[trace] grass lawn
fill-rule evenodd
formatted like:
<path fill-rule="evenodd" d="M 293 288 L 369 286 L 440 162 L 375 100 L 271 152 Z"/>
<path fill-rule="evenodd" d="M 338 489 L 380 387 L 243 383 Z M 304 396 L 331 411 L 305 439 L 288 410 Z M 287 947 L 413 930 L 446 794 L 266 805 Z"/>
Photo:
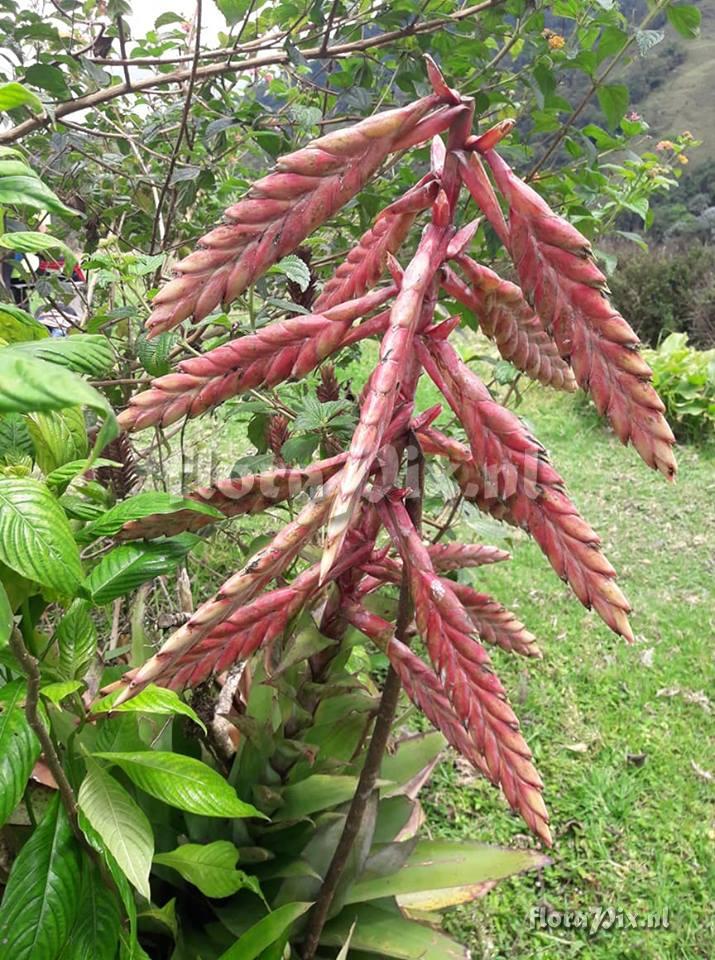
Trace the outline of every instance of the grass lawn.
<path fill-rule="evenodd" d="M 599 533 L 632 606 L 636 645 L 628 646 L 576 602 L 533 543 L 517 532 L 510 562 L 482 569 L 475 581 L 514 610 L 538 637 L 545 659 L 526 663 L 495 651 L 494 662 L 508 689 L 546 785 L 545 795 L 556 837 L 552 865 L 539 875 L 527 875 L 501 885 L 485 898 L 451 916 L 450 926 L 473 950 L 475 958 L 593 958 L 597 960 L 648 960 L 711 957 L 715 935 L 712 910 L 715 882 L 713 866 L 713 706 L 703 691 L 712 691 L 715 576 L 715 477 L 713 454 L 690 447 L 679 449 L 680 476 L 674 486 L 650 471 L 574 399 L 535 388 L 519 410 L 548 449 L 578 507 Z M 533 844 L 496 792 L 458 763 L 444 762 L 436 773 L 427 801 L 428 823 L 434 834 L 510 844 Z M 603 929 L 595 935 L 581 929 L 531 929 L 530 911 L 541 906 L 555 910 L 615 910 L 642 916 L 667 910 L 668 930 Z"/>

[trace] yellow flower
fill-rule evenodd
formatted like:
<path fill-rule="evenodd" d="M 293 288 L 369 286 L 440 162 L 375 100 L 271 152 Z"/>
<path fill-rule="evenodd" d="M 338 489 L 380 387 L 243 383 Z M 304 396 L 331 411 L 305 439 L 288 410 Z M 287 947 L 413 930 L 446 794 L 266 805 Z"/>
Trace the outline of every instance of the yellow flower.
<path fill-rule="evenodd" d="M 684 154 L 680 154 L 677 158 L 678 162 L 682 164 L 683 165 L 687 165 L 689 161 L 688 157 Z"/>
<path fill-rule="evenodd" d="M 566 41 L 564 37 L 558 34 L 554 34 L 548 38 L 548 44 L 551 50 L 558 50 L 564 48 L 566 44 Z"/>

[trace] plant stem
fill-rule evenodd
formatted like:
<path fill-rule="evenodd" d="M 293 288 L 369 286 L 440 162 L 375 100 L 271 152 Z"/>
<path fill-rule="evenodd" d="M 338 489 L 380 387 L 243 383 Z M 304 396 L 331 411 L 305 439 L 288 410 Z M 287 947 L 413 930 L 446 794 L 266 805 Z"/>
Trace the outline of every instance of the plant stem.
<path fill-rule="evenodd" d="M 35 734 L 41 746 L 45 761 L 55 780 L 73 832 L 82 845 L 87 846 L 79 826 L 77 816 L 77 805 L 75 795 L 63 768 L 54 744 L 38 713 L 39 692 L 41 680 L 38 661 L 28 650 L 19 630 L 15 628 L 10 639 L 10 646 L 28 679 L 27 692 L 25 703 L 25 713 L 28 723 Z"/>
<path fill-rule="evenodd" d="M 313 960 L 338 887 L 360 828 L 367 806 L 376 784 L 398 707 L 401 684 L 397 674 L 391 666 L 387 674 L 372 734 L 357 786 L 346 819 L 343 831 L 325 876 L 317 899 L 309 916 L 302 953 L 302 960 Z M 413 605 L 409 590 L 406 568 L 401 581 L 395 636 L 403 643 L 407 643 L 407 632 L 413 616 Z M 407 501 L 407 509 L 417 529 L 421 519 L 424 461 L 420 447 L 415 437 L 410 434 L 410 448 L 414 444 L 418 453 L 416 461 L 419 480 L 418 490 Z"/>

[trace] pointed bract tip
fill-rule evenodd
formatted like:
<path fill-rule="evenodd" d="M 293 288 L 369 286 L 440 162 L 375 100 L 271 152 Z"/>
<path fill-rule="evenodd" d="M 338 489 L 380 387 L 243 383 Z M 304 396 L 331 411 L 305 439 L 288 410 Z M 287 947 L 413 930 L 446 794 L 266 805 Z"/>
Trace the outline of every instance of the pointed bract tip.
<path fill-rule="evenodd" d="M 400 287 L 404 273 L 404 271 L 399 262 L 393 254 L 388 251 L 386 261 L 387 267 L 395 283 Z"/>
<path fill-rule="evenodd" d="M 448 86 L 441 71 L 432 57 L 428 54 L 423 54 L 426 63 L 428 76 L 435 94 L 446 99 L 455 104 L 460 104 L 462 99 L 460 94 Z"/>
<path fill-rule="evenodd" d="M 447 258 L 454 258 L 464 253 L 473 239 L 483 219 L 480 216 L 468 224 L 457 232 L 450 242 L 447 249 Z"/>
<path fill-rule="evenodd" d="M 461 317 L 457 314 L 440 323 L 433 325 L 424 331 L 424 335 L 436 340 L 446 340 L 461 322 Z"/>
<path fill-rule="evenodd" d="M 431 170 L 434 174 L 441 175 L 443 171 L 444 164 L 446 156 L 446 148 L 443 141 L 440 136 L 434 136 L 431 142 L 430 157 L 430 164 Z"/>
<path fill-rule="evenodd" d="M 444 227 L 448 225 L 450 220 L 450 205 L 447 195 L 443 189 L 440 189 L 436 198 L 432 206 L 432 220 L 436 227 Z"/>
<path fill-rule="evenodd" d="M 465 149 L 481 153 L 485 153 L 493 148 L 507 136 L 511 133 L 516 123 L 515 119 L 505 119 L 493 126 L 482 135 L 469 137 L 465 142 Z"/>
<path fill-rule="evenodd" d="M 442 408 L 441 404 L 436 404 L 424 411 L 412 420 L 410 425 L 412 430 L 415 431 L 422 430 L 431 425 L 442 412 Z"/>

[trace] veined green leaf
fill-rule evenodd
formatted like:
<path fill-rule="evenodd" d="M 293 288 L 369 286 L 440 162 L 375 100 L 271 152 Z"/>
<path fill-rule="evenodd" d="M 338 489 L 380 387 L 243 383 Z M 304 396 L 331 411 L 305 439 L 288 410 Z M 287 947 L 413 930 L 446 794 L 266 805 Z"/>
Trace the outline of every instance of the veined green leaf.
<path fill-rule="evenodd" d="M 260 895 L 260 890 L 256 879 L 237 869 L 238 851 L 234 845 L 228 841 L 219 840 L 208 844 L 199 844 L 187 843 L 170 852 L 155 855 L 154 863 L 169 867 L 176 871 L 186 880 L 194 885 L 205 895 L 212 898 L 221 898 L 230 896 L 244 888 L 248 888 Z"/>
<path fill-rule="evenodd" d="M 81 533 L 81 542 L 88 542 L 98 537 L 113 536 L 129 521 L 155 514 L 170 514 L 180 510 L 192 510 L 212 518 L 220 519 L 224 516 L 216 509 L 204 503 L 159 491 L 145 491 L 118 503 L 97 520 L 87 526 Z"/>
<path fill-rule="evenodd" d="M 118 690 L 106 697 L 93 703 L 90 711 L 92 714 L 110 712 L 114 714 L 121 713 L 144 713 L 164 715 L 181 715 L 186 716 L 193 720 L 205 733 L 206 729 L 205 725 L 193 709 L 179 697 L 175 691 L 151 684 L 133 698 L 115 707 L 114 702 L 122 691 Z"/>
<path fill-rule="evenodd" d="M 34 446 L 28 430 L 26 422 L 20 414 L 13 413 L 0 415 L 0 457 L 4 458 L 9 462 L 14 462 L 19 456 L 32 458 L 34 454 Z"/>
<path fill-rule="evenodd" d="M 115 960 L 120 926 L 120 913 L 116 897 L 104 884 L 97 868 L 88 858 L 84 858 L 82 866 L 82 876 L 79 897 L 80 908 L 76 920 L 59 960 Z"/>
<path fill-rule="evenodd" d="M 6 646 L 11 635 L 14 626 L 13 611 L 4 586 L 0 582 L 0 649 Z"/>
<path fill-rule="evenodd" d="M 74 593 L 79 586 L 82 576 L 79 554 L 69 523 L 62 509 L 47 487 L 36 479 L 28 478 L 0 478 L 0 561 L 23 576 L 64 594 Z"/>
<path fill-rule="evenodd" d="M 25 694 L 24 684 L 16 683 L 2 689 L 8 693 L 8 697 L 1 700 L 2 706 L 0 713 L 0 827 L 5 823 L 20 801 L 35 763 L 40 753 L 40 746 L 34 733 L 30 728 L 24 713 L 19 705 Z"/>
<path fill-rule="evenodd" d="M 13 81 L 4 84 L 0 84 L 0 111 L 8 111 L 23 106 L 27 106 L 34 112 L 38 114 L 44 113 L 44 108 L 41 100 L 37 95 L 18 82 Z"/>
<path fill-rule="evenodd" d="M 281 820 L 298 819 L 345 802 L 353 797 L 357 783 L 357 777 L 336 775 L 315 774 L 298 783 L 289 785 L 282 790 L 283 804 L 274 815 L 274 819 Z"/>
<path fill-rule="evenodd" d="M 148 879 L 154 850 L 154 842 L 151 827 L 144 813 L 123 787 L 97 763 L 87 760 L 87 773 L 78 793 L 78 805 L 127 878 L 146 899 L 151 899 Z"/>
<path fill-rule="evenodd" d="M 63 257 L 68 270 L 72 269 L 77 262 L 76 256 L 66 243 L 50 235 L 34 231 L 16 231 L 11 233 L 0 234 L 0 247 L 24 253 L 42 253 L 49 250 L 58 250 Z"/>
<path fill-rule="evenodd" d="M 47 186 L 36 176 L 8 175 L 0 176 L 0 204 L 15 207 L 28 207 L 32 209 L 44 210 L 63 215 L 77 216 L 77 212 L 64 204 L 51 189 Z M 0 175 L 2 170 L 0 166 Z"/>
<path fill-rule="evenodd" d="M 0 306 L 0 339 L 9 344 L 44 339 L 49 339 L 49 332 L 46 327 L 25 311 L 12 304 L 2 302 Z"/>
<path fill-rule="evenodd" d="M 260 920 L 239 937 L 236 943 L 221 955 L 220 960 L 254 960 L 281 937 L 285 932 L 289 930 L 293 923 L 310 909 L 312 902 L 292 902 L 279 907 Z"/>
<path fill-rule="evenodd" d="M 668 20 L 677 32 L 687 39 L 695 39 L 700 35 L 701 13 L 697 6 L 690 4 L 669 4 L 665 10 Z"/>
<path fill-rule="evenodd" d="M 65 337 L 16 344 L 6 349 L 12 355 L 28 356 L 63 366 L 78 373 L 96 377 L 106 373 L 113 366 L 115 358 L 110 342 L 106 337 L 96 334 L 76 334 Z"/>
<path fill-rule="evenodd" d="M 58 957 L 72 927 L 80 904 L 80 851 L 57 793 L 50 803 L 42 821 L 20 852 L 13 866 L 0 910 L 0 960 L 53 960 Z"/>
<path fill-rule="evenodd" d="M 222 817 L 265 817 L 255 807 L 239 799 L 233 787 L 213 769 L 198 760 L 178 754 L 156 751 L 144 751 L 136 753 L 98 753 L 94 755 L 119 766 L 134 783 L 146 792 L 170 805 L 194 814 Z"/>
<path fill-rule="evenodd" d="M 180 536 L 155 543 L 128 543 L 115 548 L 105 555 L 88 576 L 85 582 L 85 586 L 95 604 L 104 604 L 129 592 L 145 582 L 173 570 L 189 550 L 194 540 Z"/>
<path fill-rule="evenodd" d="M 96 635 L 94 625 L 89 613 L 90 605 L 88 601 L 76 598 L 65 613 L 55 629 L 54 639 L 58 647 L 59 659 L 59 667 L 62 675 L 71 680 L 83 674 L 95 652 L 96 646 Z"/>
<path fill-rule="evenodd" d="M 81 680 L 68 680 L 64 681 L 58 681 L 45 685 L 40 688 L 40 693 L 45 697 L 55 704 L 58 704 L 73 693 L 82 688 L 83 684 Z"/>
<path fill-rule="evenodd" d="M 36 463 L 45 474 L 49 473 L 69 462 L 86 455 L 88 442 L 84 415 L 81 407 L 68 407 L 64 409 L 34 413 L 26 415 L 27 428 L 33 442 Z"/>

